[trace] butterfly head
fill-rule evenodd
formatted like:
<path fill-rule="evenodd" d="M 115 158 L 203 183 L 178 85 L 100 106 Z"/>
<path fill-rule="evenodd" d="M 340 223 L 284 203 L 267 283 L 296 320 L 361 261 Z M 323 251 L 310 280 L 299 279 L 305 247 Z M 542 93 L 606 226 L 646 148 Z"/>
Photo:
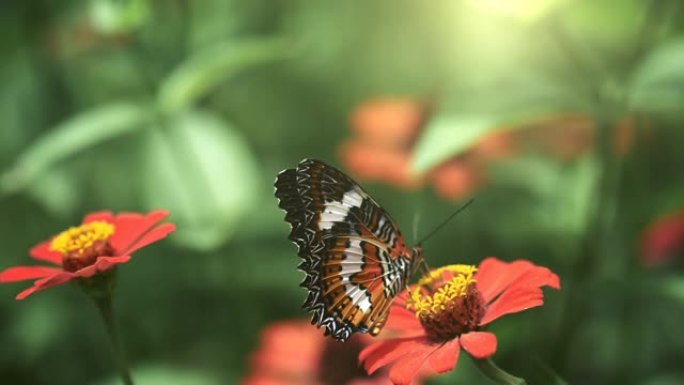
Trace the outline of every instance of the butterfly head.
<path fill-rule="evenodd" d="M 418 245 L 410 249 L 409 259 L 410 263 L 410 268 L 407 270 L 409 277 L 414 274 L 421 265 L 423 261 L 423 250 L 422 246 Z"/>

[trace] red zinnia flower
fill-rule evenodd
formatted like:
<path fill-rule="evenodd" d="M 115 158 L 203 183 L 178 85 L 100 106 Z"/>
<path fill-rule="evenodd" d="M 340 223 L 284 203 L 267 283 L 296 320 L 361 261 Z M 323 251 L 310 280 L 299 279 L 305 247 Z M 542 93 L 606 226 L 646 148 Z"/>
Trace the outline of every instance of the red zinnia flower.
<path fill-rule="evenodd" d="M 56 266 L 19 266 L 8 268 L 0 273 L 0 282 L 10 282 L 37 279 L 32 286 L 18 294 L 16 298 L 21 301 L 32 293 L 80 278 L 89 278 L 113 268 L 118 264 L 128 262 L 132 253 L 141 248 L 162 239 L 175 229 L 175 225 L 171 223 L 158 224 L 169 215 L 166 211 L 158 210 L 145 215 L 134 213 L 123 213 L 115 215 L 108 211 L 91 213 L 85 217 L 81 226 L 71 228 L 36 246 L 30 250 L 30 256 L 38 260 L 49 262 Z"/>
<path fill-rule="evenodd" d="M 655 265 L 672 260 L 675 255 L 684 255 L 684 209 L 680 209 L 657 219 L 647 227 L 641 238 L 641 250 L 642 262 L 647 265 Z"/>
<path fill-rule="evenodd" d="M 495 353 L 497 344 L 496 335 L 482 330 L 487 324 L 506 314 L 518 312 L 544 304 L 541 286 L 549 286 L 556 289 L 560 288 L 559 278 L 547 268 L 537 266 L 528 261 L 520 260 L 508 263 L 492 258 L 487 258 L 479 266 L 453 265 L 433 270 L 394 302 L 385 330 L 399 333 L 398 337 L 375 343 L 363 350 L 359 357 L 368 372 L 373 373 L 380 368 L 394 362 L 389 375 L 394 384 L 408 384 L 423 367 L 437 373 L 442 373 L 452 370 L 456 365 L 461 347 L 474 357 L 480 359 L 488 357 Z"/>
<path fill-rule="evenodd" d="M 357 359 L 360 351 L 370 343 L 370 337 L 366 335 L 355 335 L 345 342 L 341 343 L 325 337 L 315 328 L 305 321 L 283 321 L 271 325 L 263 332 L 259 349 L 253 354 L 251 360 L 252 372 L 241 381 L 242 385 L 385 385 L 388 381 L 386 372 L 381 371 L 369 376 L 359 365 Z"/>

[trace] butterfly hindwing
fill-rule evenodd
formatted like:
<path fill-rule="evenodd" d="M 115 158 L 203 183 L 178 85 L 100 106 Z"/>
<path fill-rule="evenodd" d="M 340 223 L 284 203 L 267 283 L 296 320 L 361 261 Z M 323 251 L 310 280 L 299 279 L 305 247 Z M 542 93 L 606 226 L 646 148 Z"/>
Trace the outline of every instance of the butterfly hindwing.
<path fill-rule="evenodd" d="M 407 249 L 401 234 L 389 215 L 355 182 L 340 171 L 322 162 L 314 160 L 304 160 L 294 169 L 285 170 L 278 175 L 275 185 L 280 207 L 286 211 L 286 221 L 291 224 L 290 238 L 298 247 L 298 255 L 304 259 L 298 267 L 307 274 L 302 284 L 310 292 L 303 306 L 312 313 L 312 323 L 325 327 L 327 333 L 340 340 L 346 340 L 353 332 L 366 332 L 377 334 L 384 324 L 389 306 L 395 295 L 405 286 L 413 259 L 411 250 Z"/>

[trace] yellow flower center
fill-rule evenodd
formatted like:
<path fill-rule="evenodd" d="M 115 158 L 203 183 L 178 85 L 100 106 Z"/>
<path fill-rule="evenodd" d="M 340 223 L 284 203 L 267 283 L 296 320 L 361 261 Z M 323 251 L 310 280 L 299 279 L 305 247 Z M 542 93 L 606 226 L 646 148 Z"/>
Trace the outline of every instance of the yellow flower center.
<path fill-rule="evenodd" d="M 450 265 L 432 271 L 421 279 L 413 290 L 409 294 L 409 299 L 406 305 L 407 309 L 414 311 L 430 339 L 436 342 L 443 342 L 456 337 L 463 333 L 477 329 L 480 321 L 484 315 L 485 305 L 481 295 L 477 288 L 474 275 L 477 270 L 475 266 L 467 265 Z"/>
<path fill-rule="evenodd" d="M 407 307 L 415 311 L 417 317 L 419 317 L 437 313 L 446 309 L 447 304 L 457 297 L 463 297 L 467 295 L 469 286 L 475 282 L 474 275 L 477 269 L 474 265 L 450 265 L 432 271 L 427 275 L 421 278 L 415 288 L 410 294 L 410 299 L 408 302 Z M 436 284 L 444 283 L 431 293 L 430 292 L 432 287 Z M 428 294 L 423 293 L 427 288 Z"/>
<path fill-rule="evenodd" d="M 56 251 L 64 255 L 83 255 L 86 251 L 91 249 L 95 244 L 101 241 L 107 241 L 114 232 L 114 226 L 108 222 L 100 221 L 95 221 L 79 226 L 69 228 L 53 238 L 50 247 L 50 251 Z"/>

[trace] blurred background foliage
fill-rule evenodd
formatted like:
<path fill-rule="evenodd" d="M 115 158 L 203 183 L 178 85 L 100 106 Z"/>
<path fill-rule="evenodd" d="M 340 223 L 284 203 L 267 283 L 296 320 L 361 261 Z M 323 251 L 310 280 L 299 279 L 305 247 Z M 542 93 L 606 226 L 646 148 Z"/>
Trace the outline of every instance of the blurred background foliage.
<path fill-rule="evenodd" d="M 308 156 L 325 160 L 354 175 L 395 218 L 409 240 L 426 233 L 467 198 L 476 196 L 476 202 L 425 246 L 429 264 L 476 263 L 490 254 L 506 260 L 524 257 L 559 273 L 564 288 L 547 296 L 547 306 L 492 325 L 499 336 L 498 364 L 533 383 L 634 384 L 664 385 L 684 383 L 682 224 L 666 227 L 666 247 L 651 251 L 643 233 L 650 224 L 684 206 L 684 3 L 672 0 L 514 0 L 411 1 L 215 0 L 191 1 L 109 0 L 57 1 L 1 1 L 0 76 L 0 191 L 2 267 L 25 263 L 29 247 L 76 222 L 88 211 L 169 209 L 179 229 L 169 240 L 139 252 L 131 264 L 121 267 L 117 303 L 134 376 L 140 384 L 232 384 L 249 372 L 248 359 L 263 327 L 276 320 L 304 318 L 295 249 L 286 239 L 287 229 L 271 191 L 275 174 Z M 102 328 L 88 300 L 71 287 L 56 288 L 17 304 L 13 298 L 21 285 L 0 286 L 0 379 L 6 384 L 116 384 Z M 463 358 L 454 373 L 429 381 L 434 384 L 484 382 L 469 361 Z"/>

